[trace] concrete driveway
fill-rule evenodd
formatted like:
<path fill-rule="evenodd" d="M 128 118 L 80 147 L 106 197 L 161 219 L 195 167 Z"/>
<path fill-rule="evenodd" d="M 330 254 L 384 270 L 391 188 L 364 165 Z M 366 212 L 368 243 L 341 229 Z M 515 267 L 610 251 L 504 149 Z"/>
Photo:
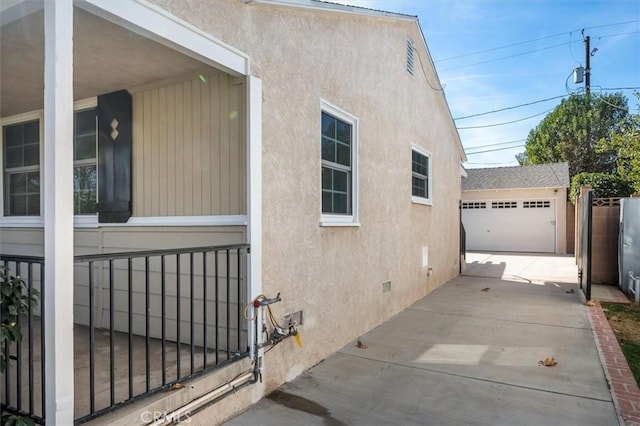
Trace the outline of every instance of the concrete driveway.
<path fill-rule="evenodd" d="M 577 275 L 572 257 L 511 254 L 498 255 L 470 253 L 466 274 L 453 280 L 362 337 L 368 348 L 359 350 L 353 342 L 226 424 L 231 425 L 587 425 L 619 425 L 618 420 L 599 358 L 583 299 L 575 283 Z M 549 356 L 555 357 L 557 365 L 550 367 L 539 366 L 538 362 Z"/>

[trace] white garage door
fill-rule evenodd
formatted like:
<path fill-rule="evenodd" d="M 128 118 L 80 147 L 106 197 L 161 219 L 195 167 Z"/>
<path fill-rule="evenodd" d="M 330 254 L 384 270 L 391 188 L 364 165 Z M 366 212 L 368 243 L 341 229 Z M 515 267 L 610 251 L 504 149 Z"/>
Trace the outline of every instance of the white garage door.
<path fill-rule="evenodd" d="M 554 200 L 523 200 L 509 201 L 498 200 L 494 201 L 463 201 L 462 219 L 466 232 L 467 250 L 490 251 L 545 252 L 555 252 L 555 212 L 556 208 Z"/>

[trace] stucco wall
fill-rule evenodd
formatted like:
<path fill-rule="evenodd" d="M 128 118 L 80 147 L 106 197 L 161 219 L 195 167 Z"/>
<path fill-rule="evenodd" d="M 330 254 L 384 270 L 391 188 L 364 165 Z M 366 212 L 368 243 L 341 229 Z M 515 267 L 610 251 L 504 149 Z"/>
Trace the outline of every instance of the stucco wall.
<path fill-rule="evenodd" d="M 272 307 L 278 318 L 291 311 L 304 310 L 304 325 L 300 329 L 304 346 L 299 350 L 290 339 L 266 354 L 264 384 L 248 388 L 249 397 L 230 398 L 215 407 L 215 421 L 294 377 L 458 274 L 458 202 L 460 195 L 460 155 L 457 139 L 442 93 L 427 85 L 420 62 L 432 87 L 438 86 L 416 24 L 411 21 L 265 5 L 232 0 L 217 1 L 214 9 L 207 0 L 181 1 L 155 1 L 157 5 L 251 56 L 252 74 L 261 77 L 263 86 L 263 293 L 272 296 L 280 292 L 284 301 Z M 359 118 L 359 227 L 320 227 L 320 131 L 321 99 L 329 102 Z M 411 154 L 413 143 L 432 153 L 433 206 L 411 203 Z M 408 36 L 416 43 L 415 76 L 406 72 L 406 49 Z M 391 280 L 391 292 L 383 293 L 381 284 Z M 427 267 L 434 268 L 428 277 Z"/>
<path fill-rule="evenodd" d="M 562 254 L 566 253 L 567 223 L 567 188 L 560 188 L 556 189 L 537 189 L 515 190 L 492 190 L 462 191 L 462 201 L 489 200 L 495 201 L 534 200 L 555 200 L 556 214 L 556 228 L 555 232 L 556 238 L 555 245 L 557 254 Z"/>

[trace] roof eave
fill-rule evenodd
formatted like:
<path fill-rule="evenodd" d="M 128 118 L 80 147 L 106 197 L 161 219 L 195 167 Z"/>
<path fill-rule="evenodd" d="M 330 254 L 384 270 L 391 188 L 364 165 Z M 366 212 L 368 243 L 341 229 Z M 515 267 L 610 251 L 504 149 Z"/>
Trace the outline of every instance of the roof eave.
<path fill-rule="evenodd" d="M 405 20 L 410 21 L 417 21 L 417 16 L 403 14 L 354 6 L 315 0 L 245 0 L 246 4 L 254 3 L 278 6 L 292 7 L 324 11 L 357 14 L 362 15 Z"/>

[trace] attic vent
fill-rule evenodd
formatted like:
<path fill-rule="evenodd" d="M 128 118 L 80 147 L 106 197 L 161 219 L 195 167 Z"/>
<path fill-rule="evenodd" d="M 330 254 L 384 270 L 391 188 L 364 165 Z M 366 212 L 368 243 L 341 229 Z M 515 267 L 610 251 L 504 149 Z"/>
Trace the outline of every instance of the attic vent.
<path fill-rule="evenodd" d="M 407 71 L 410 75 L 414 75 L 414 45 L 412 40 L 411 39 L 407 39 Z"/>

